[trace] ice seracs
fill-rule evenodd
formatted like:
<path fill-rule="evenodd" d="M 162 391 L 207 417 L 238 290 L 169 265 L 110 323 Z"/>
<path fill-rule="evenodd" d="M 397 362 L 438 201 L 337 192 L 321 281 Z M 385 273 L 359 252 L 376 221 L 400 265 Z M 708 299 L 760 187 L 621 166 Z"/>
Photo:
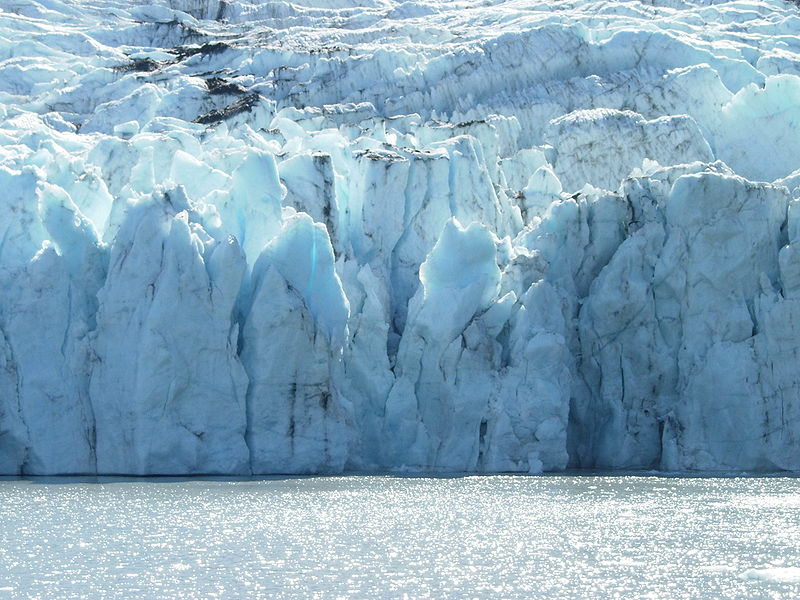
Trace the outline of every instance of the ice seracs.
<path fill-rule="evenodd" d="M 284 225 L 279 233 L 263 250 L 253 270 L 253 291 L 242 334 L 242 359 L 250 378 L 247 400 L 248 429 L 247 436 L 253 470 L 258 473 L 298 473 L 342 470 L 347 460 L 349 447 L 354 440 L 352 406 L 337 388 L 335 375 L 342 370 L 341 359 L 342 347 L 348 335 L 349 304 L 334 268 L 333 250 L 324 225 L 314 222 L 308 215 L 287 209 Z"/>
<path fill-rule="evenodd" d="M 232 319 L 246 263 L 236 240 L 211 240 L 199 226 L 190 220 L 188 200 L 180 188 L 146 197 L 129 206 L 111 249 L 107 279 L 97 295 L 99 302 L 93 348 L 95 355 L 90 387 L 94 415 L 98 472 L 141 474 L 220 473 L 248 474 L 250 456 L 245 442 L 247 377 L 237 354 L 238 328 Z"/>
<path fill-rule="evenodd" d="M 716 470 L 800 469 L 800 287 L 798 203 L 800 184 L 800 47 L 796 42 L 798 7 L 782 0 L 702 2 L 395 2 L 390 0 L 269 2 L 163 1 L 142 5 L 21 0 L 0 8 L 0 360 L 0 473 L 248 474 L 394 470 L 536 473 L 574 467 Z"/>

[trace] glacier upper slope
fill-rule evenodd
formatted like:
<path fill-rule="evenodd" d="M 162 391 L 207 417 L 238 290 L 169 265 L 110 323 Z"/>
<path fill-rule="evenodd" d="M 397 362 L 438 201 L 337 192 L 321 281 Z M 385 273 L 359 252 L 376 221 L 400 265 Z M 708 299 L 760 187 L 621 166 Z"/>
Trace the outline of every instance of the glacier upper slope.
<path fill-rule="evenodd" d="M 577 467 L 800 470 L 800 9 L 782 0 L 608 2 L 324 0 L 274 1 L 162 0 L 152 3 L 105 0 L 6 0 L 0 11 L 0 473 L 259 474 L 383 469 L 535 472 Z"/>

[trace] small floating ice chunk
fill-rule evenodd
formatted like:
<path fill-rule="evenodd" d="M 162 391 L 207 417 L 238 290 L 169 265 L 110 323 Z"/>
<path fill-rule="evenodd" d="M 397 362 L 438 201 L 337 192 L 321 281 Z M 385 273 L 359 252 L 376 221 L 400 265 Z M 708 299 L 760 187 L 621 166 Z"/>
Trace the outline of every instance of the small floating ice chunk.
<path fill-rule="evenodd" d="M 787 584 L 800 583 L 800 567 L 772 567 L 760 569 L 749 569 L 743 572 L 738 576 L 742 579 Z"/>

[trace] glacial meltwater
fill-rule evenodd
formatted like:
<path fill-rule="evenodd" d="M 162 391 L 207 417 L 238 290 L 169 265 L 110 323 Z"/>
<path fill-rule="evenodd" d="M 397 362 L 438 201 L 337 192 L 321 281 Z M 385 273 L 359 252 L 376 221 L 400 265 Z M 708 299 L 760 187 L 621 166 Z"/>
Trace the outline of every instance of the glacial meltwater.
<path fill-rule="evenodd" d="M 787 477 L 747 478 L 686 478 L 554 475 L 550 476 L 488 476 L 437 478 L 361 476 L 233 481 L 185 480 L 111 480 L 89 483 L 74 479 L 0 480 L 0 598 L 672 598 L 787 598 L 800 596 L 800 480 Z"/>

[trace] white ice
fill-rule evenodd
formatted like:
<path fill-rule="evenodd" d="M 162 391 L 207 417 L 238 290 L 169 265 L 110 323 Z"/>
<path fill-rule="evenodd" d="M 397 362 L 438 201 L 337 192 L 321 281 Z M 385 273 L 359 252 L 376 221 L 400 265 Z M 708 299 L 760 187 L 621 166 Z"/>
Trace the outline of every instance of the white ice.
<path fill-rule="evenodd" d="M 543 472 L 575 467 L 717 470 L 800 470 L 800 41 L 800 7 L 784 0 L 613 2 L 313 0 L 291 2 L 168 0 L 152 2 L 17 0 L 0 8 L 0 473 L 242 474 L 394 470 Z"/>

